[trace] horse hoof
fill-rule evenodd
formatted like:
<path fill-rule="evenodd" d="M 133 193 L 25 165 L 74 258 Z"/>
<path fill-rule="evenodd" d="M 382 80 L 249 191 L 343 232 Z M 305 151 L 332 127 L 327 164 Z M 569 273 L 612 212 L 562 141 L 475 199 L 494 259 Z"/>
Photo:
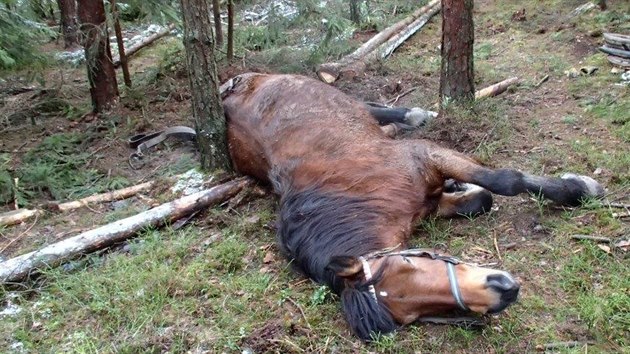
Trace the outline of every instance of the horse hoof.
<path fill-rule="evenodd" d="M 578 181 L 577 182 L 584 186 L 584 190 L 587 196 L 592 197 L 602 197 L 604 194 L 604 188 L 596 181 L 592 178 L 587 176 L 582 175 L 578 175 L 571 173 L 567 173 L 563 175 L 562 174 L 561 179 Z"/>
<path fill-rule="evenodd" d="M 421 109 L 422 108 L 414 107 L 409 110 L 405 115 L 405 123 L 411 126 L 416 128 L 424 125 L 434 118 L 438 115 L 438 113 Z"/>

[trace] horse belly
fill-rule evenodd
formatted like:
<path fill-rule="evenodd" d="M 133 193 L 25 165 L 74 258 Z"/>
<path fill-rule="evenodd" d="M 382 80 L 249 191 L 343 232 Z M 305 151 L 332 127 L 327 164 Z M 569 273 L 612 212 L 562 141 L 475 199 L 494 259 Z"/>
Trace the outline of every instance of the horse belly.
<path fill-rule="evenodd" d="M 266 183 L 269 182 L 268 174 L 270 169 L 270 165 L 267 158 L 264 153 L 265 149 L 258 141 L 258 139 L 247 132 L 247 130 L 236 124 L 229 124 L 227 132 L 228 146 L 233 166 L 239 173 L 251 176 Z"/>

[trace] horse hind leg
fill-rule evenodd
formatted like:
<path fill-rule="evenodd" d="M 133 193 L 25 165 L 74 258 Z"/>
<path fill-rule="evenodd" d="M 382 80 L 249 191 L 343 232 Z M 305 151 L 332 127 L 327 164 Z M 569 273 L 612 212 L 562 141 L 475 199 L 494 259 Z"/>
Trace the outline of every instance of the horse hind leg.
<path fill-rule="evenodd" d="M 487 190 L 474 184 L 466 183 L 460 183 L 454 180 L 450 179 L 445 182 L 443 191 L 438 202 L 437 216 L 449 218 L 458 216 L 473 217 L 489 212 L 492 206 L 493 202 L 492 194 Z"/>
<path fill-rule="evenodd" d="M 493 193 L 508 196 L 513 196 L 523 193 L 528 193 L 540 196 L 565 206 L 576 206 L 581 204 L 584 199 L 594 197 L 603 197 L 604 189 L 600 184 L 590 177 L 568 173 L 558 178 L 532 175 L 511 169 L 493 169 L 485 167 L 468 157 L 454 151 L 435 146 L 431 146 L 426 152 L 431 162 L 444 177 L 454 179 L 458 181 L 475 184 L 488 190 Z"/>

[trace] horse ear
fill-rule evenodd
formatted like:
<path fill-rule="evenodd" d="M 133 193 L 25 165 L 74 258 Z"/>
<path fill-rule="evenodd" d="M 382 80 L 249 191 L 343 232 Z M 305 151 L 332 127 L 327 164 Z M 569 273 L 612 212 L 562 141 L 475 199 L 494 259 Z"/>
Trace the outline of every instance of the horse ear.
<path fill-rule="evenodd" d="M 363 267 L 361 263 L 358 258 L 350 256 L 335 256 L 331 258 L 331 259 L 326 268 L 327 269 L 333 272 L 338 276 L 347 278 L 352 277 L 358 275 L 358 273 L 363 271 Z"/>

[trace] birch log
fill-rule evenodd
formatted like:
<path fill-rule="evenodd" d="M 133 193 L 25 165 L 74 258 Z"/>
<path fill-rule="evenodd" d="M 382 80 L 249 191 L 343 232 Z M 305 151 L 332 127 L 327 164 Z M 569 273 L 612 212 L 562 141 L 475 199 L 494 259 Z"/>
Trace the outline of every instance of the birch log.
<path fill-rule="evenodd" d="M 79 200 L 61 203 L 52 202 L 45 205 L 44 209 L 52 211 L 64 212 L 97 203 L 109 202 L 128 198 L 142 191 L 148 190 L 155 185 L 155 181 L 150 181 L 141 184 L 114 191 L 90 196 Z M 41 209 L 20 209 L 0 214 L 0 226 L 8 226 L 21 223 L 37 215 L 42 215 L 45 211 Z"/>
<path fill-rule="evenodd" d="M 93 195 L 88 197 L 73 201 L 56 204 L 52 203 L 47 204 L 45 208 L 55 211 L 63 212 L 83 207 L 90 204 L 108 202 L 119 200 L 126 199 L 140 192 L 150 189 L 155 185 L 155 181 L 151 181 L 110 192 Z"/>
<path fill-rule="evenodd" d="M 39 250 L 16 257 L 0 263 L 0 283 L 16 282 L 41 268 L 56 266 L 62 262 L 125 240 L 139 231 L 149 227 L 155 227 L 165 223 L 174 221 L 193 212 L 228 199 L 235 195 L 244 188 L 252 184 L 252 179 L 245 178 L 228 182 L 173 201 L 141 213 L 100 227 L 45 247 Z"/>

